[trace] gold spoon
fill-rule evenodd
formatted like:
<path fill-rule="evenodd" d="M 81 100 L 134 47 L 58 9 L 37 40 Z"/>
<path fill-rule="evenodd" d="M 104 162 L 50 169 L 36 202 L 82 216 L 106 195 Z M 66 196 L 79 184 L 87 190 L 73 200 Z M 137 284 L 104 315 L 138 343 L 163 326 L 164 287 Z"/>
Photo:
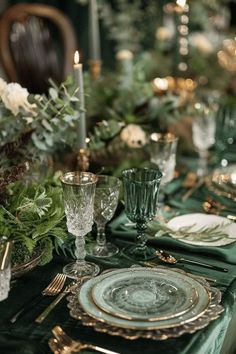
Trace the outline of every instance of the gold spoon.
<path fill-rule="evenodd" d="M 56 338 L 51 338 L 49 341 L 49 345 L 52 350 L 55 354 L 61 354 L 78 353 L 83 350 L 86 349 L 91 349 L 91 350 L 106 354 L 119 354 L 119 353 L 100 347 L 95 345 L 83 343 L 77 340 L 76 341 L 74 340 L 65 333 L 60 326 L 55 326 L 52 331 L 55 337 Z"/>
<path fill-rule="evenodd" d="M 167 253 L 162 250 L 157 250 L 156 253 L 159 259 L 166 263 L 171 264 L 175 264 L 179 262 L 196 265 L 208 268 L 219 271 L 224 272 L 228 272 L 228 269 L 226 268 L 221 267 L 213 265 L 206 263 L 195 261 L 183 258 L 184 257 L 176 258 L 174 256 Z"/>

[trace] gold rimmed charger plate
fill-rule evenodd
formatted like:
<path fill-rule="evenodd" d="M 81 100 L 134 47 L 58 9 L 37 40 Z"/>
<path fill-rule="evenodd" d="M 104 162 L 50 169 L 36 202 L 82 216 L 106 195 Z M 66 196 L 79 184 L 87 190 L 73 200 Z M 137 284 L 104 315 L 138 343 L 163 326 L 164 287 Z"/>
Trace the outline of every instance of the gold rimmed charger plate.
<path fill-rule="evenodd" d="M 91 327 L 96 331 L 118 336 L 131 340 L 142 338 L 157 340 L 165 340 L 169 338 L 175 338 L 187 333 L 192 333 L 207 326 L 212 321 L 219 317 L 224 310 L 223 306 L 220 304 L 221 300 L 221 292 L 215 288 L 211 288 L 209 284 L 204 279 L 188 274 L 190 276 L 201 284 L 206 288 L 210 295 L 209 298 L 209 303 L 203 314 L 199 318 L 194 318 L 190 321 L 186 323 L 181 323 L 177 326 L 168 328 L 152 329 L 142 329 L 124 328 L 102 321 L 91 316 L 87 313 L 84 310 L 80 305 L 78 298 L 78 294 L 80 290 L 80 286 L 76 289 L 73 292 L 68 298 L 68 306 L 70 310 L 70 316 L 81 321 L 83 325 Z M 175 271 L 184 274 L 188 273 L 178 269 L 174 269 Z"/>

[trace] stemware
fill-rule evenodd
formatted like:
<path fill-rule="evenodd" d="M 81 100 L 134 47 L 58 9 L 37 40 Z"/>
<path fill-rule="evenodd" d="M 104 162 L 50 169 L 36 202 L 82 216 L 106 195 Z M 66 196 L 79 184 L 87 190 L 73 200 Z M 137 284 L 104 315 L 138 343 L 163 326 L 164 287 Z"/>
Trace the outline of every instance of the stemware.
<path fill-rule="evenodd" d="M 94 276 L 98 274 L 99 268 L 96 264 L 85 261 L 85 240 L 84 238 L 87 233 L 91 231 L 93 222 L 94 201 L 95 189 L 97 180 L 97 176 L 88 172 L 79 172 L 69 172 L 63 175 L 61 178 L 63 189 L 65 210 L 68 232 L 75 236 L 75 243 L 76 249 L 75 251 L 76 261 L 67 265 L 63 268 L 63 272 L 70 278 L 76 278 L 89 275 Z"/>
<path fill-rule="evenodd" d="M 208 155 L 208 150 L 215 142 L 215 132 L 216 126 L 215 117 L 215 113 L 211 108 L 197 102 L 195 106 L 199 111 L 198 115 L 194 118 L 192 126 L 192 133 L 193 143 L 197 150 L 200 158 L 199 161 L 199 165 L 197 171 L 197 175 L 200 177 L 207 175 Z"/>
<path fill-rule="evenodd" d="M 131 221 L 136 223 L 137 235 L 135 244 L 127 247 L 123 251 L 123 253 L 132 259 L 139 261 L 150 259 L 155 257 L 155 249 L 146 245 L 147 238 L 146 234 L 147 222 L 151 221 L 155 216 L 157 212 L 158 198 L 159 191 L 162 174 L 158 169 L 138 168 L 132 168 L 123 171 L 122 175 L 123 179 L 124 192 L 125 210 L 128 217 Z"/>
<path fill-rule="evenodd" d="M 160 133 L 152 133 L 150 137 L 150 152 L 151 162 L 157 165 L 162 173 L 162 177 L 161 184 L 162 186 L 169 182 L 173 179 L 176 163 L 176 152 L 178 140 L 178 137 L 171 133 L 162 134 Z"/>
<path fill-rule="evenodd" d="M 118 204 L 119 192 L 121 183 L 119 179 L 115 177 L 111 176 L 102 175 L 98 175 L 97 178 L 98 178 L 96 186 L 95 194 L 94 209 L 94 220 L 96 224 L 97 228 L 97 232 L 96 245 L 88 250 L 88 253 L 97 257 L 110 257 L 118 253 L 119 251 L 118 247 L 111 243 L 106 243 L 105 227 L 107 222 L 111 220 L 111 219 L 114 214 Z"/>
<path fill-rule="evenodd" d="M 235 162 L 236 140 L 236 105 L 232 103 L 226 102 L 218 111 L 216 117 L 216 132 L 215 136 L 216 142 L 215 141 L 216 153 L 216 160 L 222 167 L 226 167 L 230 162 Z"/>

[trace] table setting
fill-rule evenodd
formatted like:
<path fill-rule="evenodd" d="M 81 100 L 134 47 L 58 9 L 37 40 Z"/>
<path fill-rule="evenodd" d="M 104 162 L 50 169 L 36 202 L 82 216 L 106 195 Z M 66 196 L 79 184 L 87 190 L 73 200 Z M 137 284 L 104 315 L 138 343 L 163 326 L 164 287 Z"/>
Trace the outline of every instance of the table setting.
<path fill-rule="evenodd" d="M 132 344 L 135 340 L 156 342 L 158 348 L 161 343 L 192 337 L 200 338 L 203 331 L 208 331 L 218 323 L 219 329 L 224 322 L 224 331 L 231 318 L 230 309 L 233 305 L 231 289 L 235 287 L 235 234 L 236 224 L 223 216 L 203 213 L 201 201 L 199 212 L 184 214 L 188 204 L 203 195 L 203 190 L 208 188 L 207 182 L 187 200 L 183 202 L 177 189 L 176 205 L 169 197 L 168 188 L 173 192 L 174 188 L 172 184 L 178 184 L 182 176 L 173 179 L 166 187 L 164 207 L 160 205 L 161 213 L 158 213 L 158 193 L 160 188 L 161 172 L 152 168 L 134 168 L 123 171 L 123 178 L 119 183 L 115 180 L 115 195 L 113 195 L 111 181 L 102 175 L 102 185 L 98 184 L 98 195 L 96 189 L 96 180 L 101 177 L 87 172 L 69 172 L 60 177 L 64 192 L 64 203 L 68 230 L 75 235 L 75 254 L 77 258 L 72 273 L 68 272 L 68 266 L 60 256 L 44 267 L 54 272 L 55 268 L 65 273 L 52 278 L 52 282 L 42 291 L 38 283 L 36 295 L 32 297 L 32 289 L 28 289 L 29 303 L 25 302 L 21 296 L 25 293 L 24 279 L 34 283 L 33 272 L 41 272 L 40 267 L 30 270 L 21 278 L 17 278 L 11 292 L 19 288 L 20 300 L 2 320 L 6 333 L 11 329 L 17 337 L 17 333 L 39 333 L 46 330 L 50 348 L 57 348 L 53 338 L 49 339 L 48 325 L 58 317 L 62 303 L 64 308 L 62 316 L 69 321 L 68 328 L 66 323 L 58 322 L 72 337 L 77 338 L 76 327 L 83 328 L 82 332 L 108 336 L 113 345 L 106 347 L 95 344 L 103 349 L 116 353 L 132 351 Z M 111 220 L 106 230 L 108 244 L 114 245 L 115 254 L 95 255 L 91 252 L 98 237 L 95 233 L 95 241 L 89 246 L 85 261 L 85 235 L 92 229 L 94 208 L 100 207 L 101 200 L 105 200 L 105 222 Z M 121 185 L 123 181 L 124 201 L 116 211 Z M 227 212 L 233 213 L 234 202 L 230 197 L 220 196 L 220 198 L 228 198 Z M 131 344 L 120 349 L 116 338 L 122 338 Z M 78 332 L 80 340 L 89 346 L 90 342 L 89 337 L 81 338 Z M 101 198 L 100 189 L 104 190 L 107 185 L 109 191 Z M 110 202 L 106 202 L 107 195 L 112 195 Z M 183 339 L 181 353 L 187 342 Z M 49 277 L 46 270 L 44 282 Z M 220 176 L 217 171 L 211 176 Z M 74 215 L 82 215 L 78 219 Z M 182 194 L 187 190 L 183 187 Z M 10 296 L 6 301 L 12 301 Z M 93 267 L 86 268 L 87 264 Z M 222 215 L 227 211 L 223 209 Z"/>
<path fill-rule="evenodd" d="M 20 82 L 10 82 L 0 77 L 0 347 L 0 352 L 6 354 L 62 354 L 83 353 L 128 354 L 135 353 L 155 354 L 163 351 L 167 354 L 234 354 L 236 350 L 235 328 L 236 324 L 236 122 L 235 79 L 235 39 L 231 38 L 230 25 L 226 6 L 198 3 L 181 0 L 166 2 L 113 1 L 114 3 L 76 0 L 76 8 L 87 9 L 89 57 L 83 47 L 83 39 L 71 60 L 71 73 L 62 83 L 46 76 L 48 92 L 32 92 Z M 112 68 L 108 69 L 103 51 L 106 46 L 105 36 L 114 46 Z M 146 48 L 145 40 L 152 48 Z"/>

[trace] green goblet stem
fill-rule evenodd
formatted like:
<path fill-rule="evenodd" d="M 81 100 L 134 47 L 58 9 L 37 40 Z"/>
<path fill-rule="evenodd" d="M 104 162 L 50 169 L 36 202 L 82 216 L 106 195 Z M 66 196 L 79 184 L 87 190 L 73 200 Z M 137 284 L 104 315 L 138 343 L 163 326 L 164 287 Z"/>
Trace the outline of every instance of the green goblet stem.
<path fill-rule="evenodd" d="M 140 252 L 145 250 L 147 246 L 146 245 L 147 238 L 146 234 L 147 224 L 144 222 L 138 222 L 136 226 L 137 230 L 136 243 L 137 247 Z"/>

